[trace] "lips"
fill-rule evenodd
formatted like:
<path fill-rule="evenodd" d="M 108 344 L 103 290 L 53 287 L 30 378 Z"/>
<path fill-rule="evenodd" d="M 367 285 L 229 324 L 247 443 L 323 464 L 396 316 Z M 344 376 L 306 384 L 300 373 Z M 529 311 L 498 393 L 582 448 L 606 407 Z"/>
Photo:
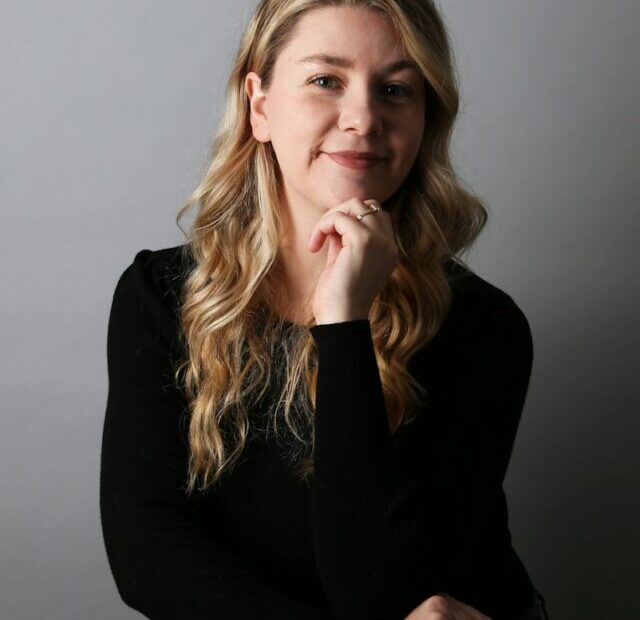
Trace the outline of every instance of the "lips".
<path fill-rule="evenodd" d="M 332 155 L 336 155 L 346 157 L 361 159 L 382 159 L 382 157 L 373 152 L 365 151 L 358 151 L 351 150 L 347 151 L 338 151 L 330 153 Z"/>
<path fill-rule="evenodd" d="M 341 166 L 353 169 L 367 169 L 372 168 L 380 164 L 384 160 L 372 153 L 360 153 L 352 151 L 344 151 L 340 152 L 326 153 L 330 158 Z"/>

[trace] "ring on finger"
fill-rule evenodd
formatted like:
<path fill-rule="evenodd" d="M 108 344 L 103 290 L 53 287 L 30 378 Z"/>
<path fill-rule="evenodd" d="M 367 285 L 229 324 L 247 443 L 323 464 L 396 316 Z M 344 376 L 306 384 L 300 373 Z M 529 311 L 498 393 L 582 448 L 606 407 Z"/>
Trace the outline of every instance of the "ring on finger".
<path fill-rule="evenodd" d="M 363 217 L 377 212 L 381 210 L 378 200 L 371 199 L 371 200 L 366 201 L 370 210 L 360 214 L 359 213 L 356 217 L 360 222 Z"/>

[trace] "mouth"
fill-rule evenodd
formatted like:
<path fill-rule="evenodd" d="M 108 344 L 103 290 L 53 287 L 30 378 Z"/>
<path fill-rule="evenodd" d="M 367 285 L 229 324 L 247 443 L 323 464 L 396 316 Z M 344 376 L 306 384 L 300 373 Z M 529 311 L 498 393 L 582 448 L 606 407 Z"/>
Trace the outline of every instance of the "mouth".
<path fill-rule="evenodd" d="M 369 169 L 380 165 L 385 159 L 374 156 L 368 155 L 363 156 L 359 155 L 349 155 L 342 153 L 326 153 L 333 161 L 344 167 L 352 169 Z"/>

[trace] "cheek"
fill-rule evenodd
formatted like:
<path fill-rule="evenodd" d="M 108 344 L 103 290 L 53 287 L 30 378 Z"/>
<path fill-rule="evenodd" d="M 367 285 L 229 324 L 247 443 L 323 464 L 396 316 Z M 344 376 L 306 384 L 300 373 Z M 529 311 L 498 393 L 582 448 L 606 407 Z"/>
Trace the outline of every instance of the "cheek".
<path fill-rule="evenodd" d="M 424 116 L 415 115 L 403 127 L 402 131 L 403 137 L 403 159 L 408 159 L 412 163 L 420 147 L 422 141 L 424 129 Z"/>
<path fill-rule="evenodd" d="M 282 127 L 283 137 L 287 142 L 290 151 L 298 160 L 293 163 L 299 167 L 303 167 L 310 163 L 316 156 L 324 141 L 324 137 L 331 132 L 331 125 L 332 113 L 326 103 L 321 103 L 318 99 L 306 97 L 299 100 L 297 105 L 290 108 L 290 113 L 284 121 Z"/>
<path fill-rule="evenodd" d="M 307 147 L 306 140 L 316 138 L 326 125 L 331 116 L 330 106 L 313 97 L 298 97 L 297 99 L 291 98 L 288 102 L 279 118 L 280 131 L 289 142 L 297 144 L 301 148 Z"/>
<path fill-rule="evenodd" d="M 297 105 L 291 107 L 286 121 L 290 128 L 295 130 L 297 134 L 312 134 L 316 133 L 327 125 L 334 116 L 333 107 L 320 99 L 312 97 L 299 98 Z"/>

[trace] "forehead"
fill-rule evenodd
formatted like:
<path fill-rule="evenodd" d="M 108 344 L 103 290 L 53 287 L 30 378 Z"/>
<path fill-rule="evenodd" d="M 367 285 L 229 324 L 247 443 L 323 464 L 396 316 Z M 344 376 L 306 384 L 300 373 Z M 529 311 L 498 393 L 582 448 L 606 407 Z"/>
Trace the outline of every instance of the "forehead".
<path fill-rule="evenodd" d="M 299 69 L 314 63 L 325 63 L 347 69 L 355 68 L 361 64 L 383 65 L 387 67 L 391 61 L 405 60 L 403 64 L 393 68 L 397 70 L 406 66 L 418 67 L 404 53 L 402 41 L 398 36 L 390 18 L 380 11 L 361 7 L 325 7 L 308 11 L 299 19 L 289 42 L 280 55 L 282 61 Z"/>

